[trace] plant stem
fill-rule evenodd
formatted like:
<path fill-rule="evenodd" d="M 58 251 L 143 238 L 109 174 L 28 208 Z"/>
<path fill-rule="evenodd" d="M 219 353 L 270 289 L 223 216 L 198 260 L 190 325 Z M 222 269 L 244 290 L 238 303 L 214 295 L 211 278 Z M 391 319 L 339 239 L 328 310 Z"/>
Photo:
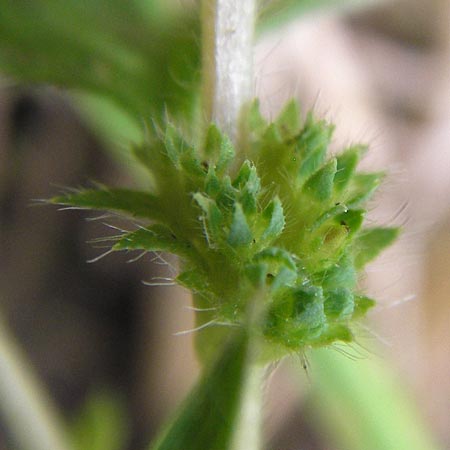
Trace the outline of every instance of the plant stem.
<path fill-rule="evenodd" d="M 243 390 L 243 396 L 241 400 L 241 410 L 237 425 L 233 443 L 232 450 L 257 450 L 261 449 L 261 425 L 262 397 L 263 374 L 264 368 L 259 365 L 250 363 L 247 369 L 247 375 Z"/>
<path fill-rule="evenodd" d="M 243 105 L 251 99 L 253 78 L 252 73 L 253 36 L 256 7 L 256 0 L 204 0 L 202 4 L 203 84 L 203 106 L 207 122 L 214 121 L 235 143 L 238 139 L 240 113 Z"/>
<path fill-rule="evenodd" d="M 55 407 L 38 381 L 33 375 L 32 369 L 9 333 L 1 316 L 0 319 L 0 411 L 10 432 L 18 448 L 25 450 L 70 450 L 71 448 L 63 431 L 62 421 Z"/>
<path fill-rule="evenodd" d="M 229 136 L 235 145 L 239 140 L 239 126 L 241 111 L 252 96 L 253 70 L 253 39 L 256 8 L 256 0 L 203 0 L 202 6 L 203 82 L 203 108 L 207 122 L 213 121 Z M 241 411 L 232 446 L 233 450 L 257 450 L 261 448 L 260 425 L 262 402 L 262 368 L 250 360 L 241 401 Z"/>

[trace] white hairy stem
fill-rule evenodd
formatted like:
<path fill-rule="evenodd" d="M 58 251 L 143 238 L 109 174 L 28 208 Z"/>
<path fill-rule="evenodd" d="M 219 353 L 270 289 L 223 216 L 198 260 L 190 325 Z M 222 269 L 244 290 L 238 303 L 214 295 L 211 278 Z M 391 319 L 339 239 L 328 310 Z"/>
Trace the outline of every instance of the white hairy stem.
<path fill-rule="evenodd" d="M 235 143 L 237 141 L 239 132 L 239 119 L 242 108 L 252 97 L 253 76 L 252 70 L 254 23 L 256 10 L 256 0 L 204 0 L 202 7 L 203 81 L 203 105 L 207 121 L 213 120 Z"/>

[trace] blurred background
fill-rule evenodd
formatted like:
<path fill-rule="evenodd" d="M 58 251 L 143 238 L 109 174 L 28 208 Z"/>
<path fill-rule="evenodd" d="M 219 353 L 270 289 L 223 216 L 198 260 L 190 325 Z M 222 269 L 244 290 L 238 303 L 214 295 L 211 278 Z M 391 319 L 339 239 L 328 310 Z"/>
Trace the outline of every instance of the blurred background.
<path fill-rule="evenodd" d="M 146 256 L 129 264 L 130 255 L 110 255 L 92 264 L 86 263 L 104 252 L 87 242 L 111 232 L 100 216 L 79 211 L 61 212 L 33 201 L 53 196 L 66 186 L 85 186 L 93 180 L 118 186 L 145 185 L 127 151 L 130 140 L 139 139 L 145 117 L 169 112 L 174 118 L 191 116 L 198 103 L 195 89 L 199 76 L 199 39 L 195 5 L 185 1 L 161 2 L 135 1 L 126 7 L 119 1 L 96 0 L 87 4 L 68 1 L 11 2 L 0 0 L 0 312 L 9 331 L 61 410 L 80 449 L 101 448 L 99 435 L 114 434 L 115 439 L 102 448 L 143 449 L 192 384 L 198 372 L 190 335 L 173 336 L 177 332 L 193 327 L 188 294 L 178 287 L 146 287 L 141 280 L 173 275 L 177 263 L 168 257 Z M 354 142 L 367 142 L 371 146 L 362 167 L 388 171 L 386 180 L 371 206 L 370 221 L 404 227 L 402 238 L 370 267 L 362 282 L 379 304 L 360 331 L 359 348 L 335 348 L 347 365 L 358 364 L 358 359 L 372 359 L 388 366 L 441 449 L 450 449 L 450 6 L 449 0 L 393 0 L 389 1 L 263 2 L 255 53 L 255 91 L 265 115 L 273 118 L 288 99 L 298 97 L 304 111 L 312 109 L 336 124 L 334 151 Z M 267 388 L 267 440 L 270 450 L 353 450 L 336 442 L 334 432 L 318 409 L 322 385 L 320 361 L 308 353 L 308 371 L 298 371 L 285 362 L 274 371 Z M 10 433 L 0 415 L 0 449 L 14 449 Z M 129 71 L 120 69 L 124 60 Z"/>

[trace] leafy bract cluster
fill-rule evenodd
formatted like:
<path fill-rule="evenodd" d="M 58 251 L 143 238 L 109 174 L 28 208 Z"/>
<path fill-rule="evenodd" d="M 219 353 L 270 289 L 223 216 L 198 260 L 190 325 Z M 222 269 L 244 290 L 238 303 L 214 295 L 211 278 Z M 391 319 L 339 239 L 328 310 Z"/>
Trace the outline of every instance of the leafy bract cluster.
<path fill-rule="evenodd" d="M 352 341 L 351 321 L 363 315 L 375 302 L 357 291 L 357 273 L 398 235 L 396 228 L 364 228 L 365 205 L 383 178 L 381 173 L 357 173 L 356 167 L 365 149 L 362 145 L 350 147 L 335 157 L 326 156 L 334 127 L 309 115 L 302 123 L 296 102 L 292 101 L 274 123 L 267 123 L 260 114 L 256 103 L 247 115 L 247 139 L 237 153 L 230 141 L 214 124 L 209 127 L 203 148 L 195 149 L 170 123 L 158 138 L 135 149 L 136 158 L 148 169 L 152 184 L 151 192 L 104 188 L 76 192 L 53 199 L 55 203 L 90 208 L 119 211 L 149 221 L 146 225 L 116 237 L 112 250 L 162 251 L 177 254 L 181 260 L 181 271 L 176 281 L 194 292 L 197 306 L 209 310 L 210 324 L 243 325 L 253 302 L 258 302 L 258 332 L 268 346 L 277 350 L 277 355 L 311 346 L 327 345 L 337 340 Z"/>

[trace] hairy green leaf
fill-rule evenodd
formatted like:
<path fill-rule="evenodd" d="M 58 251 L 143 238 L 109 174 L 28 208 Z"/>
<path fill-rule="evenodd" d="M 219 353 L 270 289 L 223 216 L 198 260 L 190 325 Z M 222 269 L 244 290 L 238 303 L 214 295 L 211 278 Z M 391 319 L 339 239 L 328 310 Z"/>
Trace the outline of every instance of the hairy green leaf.
<path fill-rule="evenodd" d="M 264 240 L 270 240 L 275 238 L 279 236 L 283 229 L 285 225 L 285 219 L 283 209 L 281 202 L 277 196 L 269 204 L 263 212 L 262 217 L 270 222 L 267 227 L 264 231 L 261 237 Z"/>
<path fill-rule="evenodd" d="M 254 257 L 254 261 L 262 261 L 266 262 L 275 263 L 278 265 L 283 265 L 293 271 L 296 271 L 296 266 L 294 261 L 291 255 L 285 250 L 281 248 L 273 247 L 268 247 L 260 252 Z"/>
<path fill-rule="evenodd" d="M 384 248 L 388 246 L 398 237 L 400 230 L 397 228 L 388 228 L 374 227 L 376 228 L 365 229 L 356 239 L 354 244 L 355 248 L 355 267 L 359 269 L 365 266 L 369 262 L 378 256 L 378 255 Z"/>
<path fill-rule="evenodd" d="M 276 124 L 280 133 L 283 138 L 287 139 L 298 134 L 301 126 L 300 119 L 300 110 L 298 102 L 294 100 L 290 100 L 284 108 L 276 120 Z"/>
<path fill-rule="evenodd" d="M 359 146 L 351 147 L 336 157 L 337 163 L 337 169 L 336 174 L 334 180 L 334 187 L 337 192 L 342 192 L 346 188 L 352 177 L 356 169 L 356 167 L 360 159 L 362 153 L 367 150 L 367 147 L 361 145 Z"/>
<path fill-rule="evenodd" d="M 191 251 L 191 247 L 190 244 L 176 236 L 168 227 L 158 224 L 148 227 L 139 229 L 135 231 L 125 234 L 119 238 L 117 242 L 113 245 L 112 249 L 117 251 L 126 250 L 162 251 L 182 255 L 189 255 Z"/>
<path fill-rule="evenodd" d="M 298 178 L 301 183 L 305 181 L 319 169 L 325 160 L 327 151 L 329 146 L 334 129 L 334 127 L 324 121 L 316 121 L 310 112 L 307 117 L 303 128 L 300 134 L 294 138 L 297 152 L 301 160 L 298 172 Z"/>
<path fill-rule="evenodd" d="M 206 226 L 206 230 L 204 229 L 205 234 L 208 241 L 210 236 L 217 244 L 221 238 L 221 233 L 223 225 L 223 215 L 215 201 L 207 197 L 200 193 L 195 193 L 193 197 L 205 214 L 206 222 L 201 225 Z M 212 243 L 208 242 L 209 246 Z"/>
<path fill-rule="evenodd" d="M 238 247 L 242 246 L 247 245 L 252 242 L 253 235 L 251 230 L 248 224 L 241 204 L 236 203 L 233 215 L 233 218 L 230 229 L 227 239 L 228 244 L 234 247 Z"/>
<path fill-rule="evenodd" d="M 305 190 L 318 200 L 320 201 L 324 201 L 328 200 L 331 196 L 333 188 L 333 182 L 336 171 L 336 159 L 332 159 L 309 179 L 305 185 Z"/>
<path fill-rule="evenodd" d="M 179 284 L 191 290 L 196 293 L 201 293 L 207 291 L 209 288 L 209 284 L 207 278 L 200 270 L 197 269 L 193 270 L 186 270 L 182 272 L 178 275 L 176 279 Z"/>
<path fill-rule="evenodd" d="M 324 309 L 327 316 L 332 319 L 342 320 L 345 319 L 350 319 L 354 311 L 354 297 L 353 293 L 350 289 L 346 288 L 338 288 L 326 292 L 326 299 L 324 305 Z"/>
<path fill-rule="evenodd" d="M 376 302 L 372 299 L 368 297 L 361 295 L 356 295 L 354 298 L 354 310 L 353 317 L 355 318 L 364 317 L 369 309 L 375 306 Z"/>
<path fill-rule="evenodd" d="M 160 206 L 156 197 L 148 192 L 144 192 L 127 189 L 118 189 L 104 187 L 97 189 L 91 189 L 81 190 L 55 197 L 49 200 L 52 203 L 82 209 L 91 209 L 117 211 L 128 214 L 131 216 L 150 219 L 161 219 L 161 213 Z"/>
<path fill-rule="evenodd" d="M 354 175 L 348 186 L 347 190 L 345 192 L 345 204 L 350 208 L 357 208 L 370 199 L 384 177 L 383 173 L 360 173 Z"/>
<path fill-rule="evenodd" d="M 219 174 L 222 174 L 226 169 L 235 156 L 235 152 L 232 144 L 230 140 L 226 135 L 222 134 L 215 124 L 211 124 L 208 129 L 205 147 L 205 156 L 210 159 L 214 166 L 214 170 Z"/>

